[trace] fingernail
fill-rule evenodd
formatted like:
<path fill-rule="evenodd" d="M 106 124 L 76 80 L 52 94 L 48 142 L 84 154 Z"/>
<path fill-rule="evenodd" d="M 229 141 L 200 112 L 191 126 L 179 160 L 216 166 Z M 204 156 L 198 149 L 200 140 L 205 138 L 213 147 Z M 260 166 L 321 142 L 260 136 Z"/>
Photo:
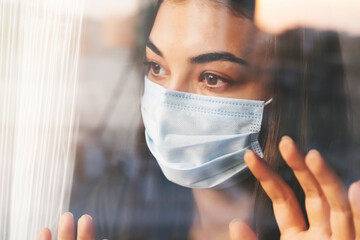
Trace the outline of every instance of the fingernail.
<path fill-rule="evenodd" d="M 68 219 L 74 219 L 74 217 L 72 213 L 70 212 L 66 212 L 62 214 L 60 218 L 61 219 L 65 219 L 63 220 Z"/>
<path fill-rule="evenodd" d="M 311 156 L 316 157 L 320 155 L 320 154 L 317 150 L 313 149 L 308 152 L 308 156 Z"/>
<path fill-rule="evenodd" d="M 244 153 L 244 158 L 245 162 L 247 162 L 251 161 L 252 158 L 250 157 L 253 153 L 254 152 L 250 150 L 246 150 L 245 155 Z"/>
<path fill-rule="evenodd" d="M 70 212 L 66 212 L 61 215 L 65 216 L 68 216 L 73 217 L 73 214 Z"/>
<path fill-rule="evenodd" d="M 61 231 L 60 229 L 65 229 L 69 228 L 73 229 L 74 227 L 74 218 L 72 213 L 70 212 L 66 212 L 62 214 L 59 221 L 59 227 L 59 231 Z"/>
<path fill-rule="evenodd" d="M 91 216 L 87 214 L 84 214 L 84 216 L 83 214 L 81 218 L 86 218 L 92 221 L 93 220 Z"/>
<path fill-rule="evenodd" d="M 281 139 L 281 141 L 291 141 L 292 142 L 293 141 L 292 138 L 288 137 L 290 136 L 284 135 Z"/>
<path fill-rule="evenodd" d="M 352 204 L 352 206 L 356 206 L 355 205 L 360 208 L 359 200 L 360 196 L 360 181 L 358 181 L 351 184 L 349 190 L 349 200 Z"/>
<path fill-rule="evenodd" d="M 249 149 L 246 150 L 244 155 L 246 155 L 251 153 L 253 152 Z"/>
<path fill-rule="evenodd" d="M 230 226 L 235 223 L 238 222 L 243 221 L 241 220 L 242 219 L 236 218 L 232 220 L 229 225 Z"/>

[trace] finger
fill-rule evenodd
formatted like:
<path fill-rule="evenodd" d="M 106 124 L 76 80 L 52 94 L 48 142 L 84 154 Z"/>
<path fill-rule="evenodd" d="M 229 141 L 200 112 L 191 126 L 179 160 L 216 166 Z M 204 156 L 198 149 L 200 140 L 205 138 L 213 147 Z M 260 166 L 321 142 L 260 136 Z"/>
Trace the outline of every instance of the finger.
<path fill-rule="evenodd" d="M 307 166 L 306 166 L 304 157 L 299 151 L 296 146 L 294 142 L 290 137 L 284 136 L 281 140 L 279 144 L 279 149 L 282 156 L 288 165 L 290 167 L 291 167 L 299 183 L 304 191 L 306 198 L 305 202 L 306 206 L 306 209 L 310 225 L 310 227 L 320 227 L 326 231 L 329 235 L 331 233 L 329 220 L 330 216 L 330 211 L 329 206 L 319 184 Z"/>
<path fill-rule="evenodd" d="M 74 219 L 72 213 L 68 212 L 65 212 L 60 218 L 58 229 L 58 240 L 74 240 L 75 238 L 75 232 Z"/>
<path fill-rule="evenodd" d="M 354 227 L 355 227 L 356 240 L 360 240 L 360 181 L 359 181 L 352 184 L 349 189 L 349 198 L 353 216 Z"/>
<path fill-rule="evenodd" d="M 306 224 L 299 205 L 295 196 L 293 192 L 287 184 L 259 157 L 255 153 L 251 151 L 247 151 L 245 154 L 245 161 L 250 170 L 253 174 L 259 181 L 264 190 L 272 201 L 274 210 L 275 217 L 282 235 L 291 235 L 291 234 L 306 230 Z"/>
<path fill-rule="evenodd" d="M 279 149 L 282 156 L 286 162 L 292 169 L 307 197 L 318 197 L 322 195 L 322 191 L 321 188 L 314 177 L 311 172 L 306 165 L 304 160 L 304 156 L 299 152 L 294 142 L 290 137 L 284 136 L 281 140 L 279 144 Z"/>
<path fill-rule="evenodd" d="M 305 162 L 308 167 L 318 182 L 329 204 L 330 208 L 330 221 L 332 233 L 334 239 L 353 239 L 355 236 L 351 210 L 350 206 L 345 189 L 341 182 L 334 172 L 329 168 L 320 154 L 320 153 L 315 150 L 311 150 L 307 155 Z"/>
<path fill-rule="evenodd" d="M 258 240 L 257 236 L 247 224 L 240 220 L 236 220 L 235 218 L 229 225 L 229 231 L 230 239 L 233 240 Z"/>
<path fill-rule="evenodd" d="M 78 231 L 77 240 L 93 240 L 95 239 L 94 232 L 94 227 L 93 222 L 91 216 L 87 215 L 84 215 L 79 219 L 78 224 Z"/>
<path fill-rule="evenodd" d="M 48 228 L 44 228 L 39 234 L 37 237 L 37 240 L 51 240 L 51 232 Z"/>

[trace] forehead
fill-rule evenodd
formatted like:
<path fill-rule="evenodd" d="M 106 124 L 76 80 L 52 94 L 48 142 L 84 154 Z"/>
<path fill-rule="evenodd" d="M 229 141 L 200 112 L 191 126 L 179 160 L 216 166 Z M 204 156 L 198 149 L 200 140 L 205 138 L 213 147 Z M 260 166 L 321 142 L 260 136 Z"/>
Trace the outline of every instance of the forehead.
<path fill-rule="evenodd" d="M 228 51 L 241 56 L 245 55 L 253 37 L 255 30 L 253 23 L 248 19 L 236 16 L 231 13 L 228 8 L 209 0 L 190 0 L 186 1 L 164 1 L 161 5 L 149 38 L 161 49 L 165 51 L 169 49 L 180 48 L 184 51 L 190 51 L 194 55 L 210 51 Z"/>

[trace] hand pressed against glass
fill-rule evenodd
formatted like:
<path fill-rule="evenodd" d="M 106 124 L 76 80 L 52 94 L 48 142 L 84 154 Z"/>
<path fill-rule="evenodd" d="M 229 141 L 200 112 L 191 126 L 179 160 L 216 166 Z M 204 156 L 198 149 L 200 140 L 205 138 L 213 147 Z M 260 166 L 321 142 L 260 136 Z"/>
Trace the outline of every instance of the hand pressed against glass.
<path fill-rule="evenodd" d="M 72 214 L 68 212 L 63 214 L 60 219 L 58 227 L 58 234 L 56 239 L 61 240 L 75 240 L 75 225 L 74 218 Z M 92 219 L 89 215 L 83 215 L 78 221 L 77 240 L 94 240 L 95 236 L 94 227 Z M 41 231 L 38 236 L 37 240 L 51 240 L 52 238 L 50 230 L 46 228 Z"/>
<path fill-rule="evenodd" d="M 297 178 L 305 193 L 305 203 L 307 216 L 309 220 L 309 229 L 307 227 L 299 205 L 290 187 L 267 165 L 265 161 L 250 151 L 246 153 L 245 160 L 249 168 L 260 183 L 272 201 L 276 220 L 278 224 L 281 234 L 281 239 L 345 239 L 347 240 L 360 238 L 360 182 L 353 183 L 348 194 L 341 182 L 331 169 L 327 166 L 324 160 L 316 150 L 310 150 L 305 157 L 299 152 L 291 138 L 287 137 L 283 137 L 279 145 L 280 152 L 286 162 L 293 170 Z M 257 239 L 256 235 L 242 221 L 233 221 L 230 225 L 230 235 L 232 240 L 253 240 Z"/>
<path fill-rule="evenodd" d="M 253 69 L 266 69 L 266 57 L 262 57 L 263 51 L 256 50 L 255 40 L 258 34 L 253 22 L 243 17 L 236 16 L 230 12 L 228 8 L 216 1 L 203 0 L 173 1 L 169 0 L 162 3 L 158 13 L 146 47 L 146 64 L 148 68 L 147 76 L 152 81 L 168 89 L 204 95 L 266 101 L 272 97 L 271 88 L 267 82 L 266 74 L 254 74 Z M 284 137 L 279 144 L 279 150 L 285 161 L 293 170 L 306 195 L 305 205 L 310 227 L 306 226 L 303 214 L 292 190 L 268 165 L 265 161 L 249 150 L 245 156 L 245 161 L 255 177 L 259 180 L 262 186 L 272 201 L 275 215 L 281 234 L 281 239 L 346 239 L 360 239 L 360 187 L 360 183 L 355 183 L 350 187 L 349 196 L 339 180 L 317 151 L 311 151 L 304 156 L 298 151 L 294 142 L 289 137 Z M 225 234 L 215 233 L 211 237 L 221 236 L 222 240 L 227 239 L 238 240 L 257 239 L 256 235 L 245 222 L 246 217 L 239 217 L 245 221 L 237 220 L 230 223 L 230 232 Z M 59 229 L 59 240 L 74 239 L 74 220 L 71 216 L 66 215 L 61 218 Z M 77 239 L 94 239 L 92 220 L 85 217 L 78 226 L 81 236 Z M 50 240 L 49 232 L 44 230 L 38 240 Z M 236 217 L 237 212 L 233 211 Z"/>

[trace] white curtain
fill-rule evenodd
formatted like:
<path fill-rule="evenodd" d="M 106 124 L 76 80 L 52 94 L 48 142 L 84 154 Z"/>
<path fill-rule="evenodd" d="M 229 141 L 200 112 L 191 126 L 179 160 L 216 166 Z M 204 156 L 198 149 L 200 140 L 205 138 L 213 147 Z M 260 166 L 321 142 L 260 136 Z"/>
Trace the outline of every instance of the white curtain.
<path fill-rule="evenodd" d="M 61 213 L 68 210 L 69 204 L 73 172 L 77 126 L 76 98 L 77 94 L 77 75 L 83 4 L 82 0 L 0 0 L 0 239 L 14 240 L 35 239 L 41 228 L 48 227 L 56 234 L 57 222 Z"/>

